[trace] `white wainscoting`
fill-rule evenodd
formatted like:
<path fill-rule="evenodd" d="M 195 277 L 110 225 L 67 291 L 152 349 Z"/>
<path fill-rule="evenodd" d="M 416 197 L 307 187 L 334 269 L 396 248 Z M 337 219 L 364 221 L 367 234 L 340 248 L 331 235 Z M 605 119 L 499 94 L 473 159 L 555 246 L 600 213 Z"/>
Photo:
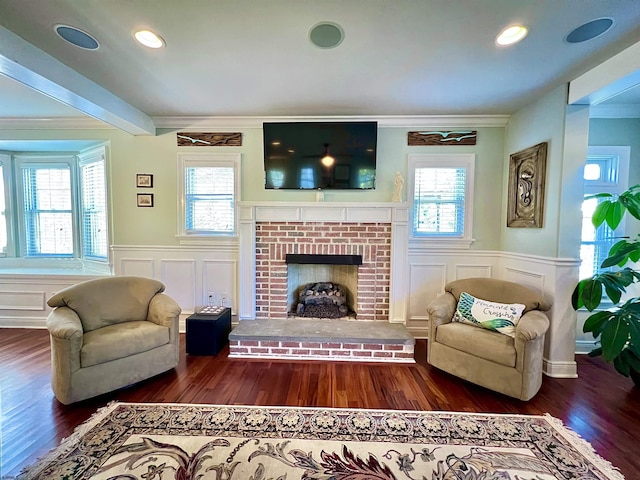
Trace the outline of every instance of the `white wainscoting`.
<path fill-rule="evenodd" d="M 170 247 L 160 246 L 116 246 L 112 247 L 116 275 L 137 275 L 155 278 L 166 285 L 165 293 L 173 298 L 182 307 L 181 324 L 181 331 L 184 331 L 184 319 L 196 311 L 197 307 L 207 305 L 209 292 L 214 294 L 214 303 L 219 304 L 223 296 L 226 298 L 226 304 L 232 308 L 232 315 L 236 314 L 239 297 L 238 290 L 238 246 L 226 241 L 219 244 L 213 242 L 207 245 Z"/>
<path fill-rule="evenodd" d="M 24 273 L 0 274 L 0 327 L 21 328 L 45 328 L 46 317 L 52 309 L 46 303 L 47 299 L 59 291 L 76 283 L 98 277 L 86 275 L 73 275 L 61 273 L 58 274 Z"/>
<path fill-rule="evenodd" d="M 416 338 L 427 338 L 429 321 L 426 311 L 428 303 L 444 291 L 445 283 L 459 278 L 478 277 L 491 277 L 514 281 L 530 287 L 542 294 L 554 307 L 548 312 L 552 325 L 547 335 L 545 349 L 545 373 L 552 376 L 572 378 L 577 375 L 575 362 L 576 340 L 576 313 L 571 306 L 571 295 L 577 276 L 578 260 L 548 258 L 492 251 L 453 250 L 422 248 L 411 245 L 404 257 L 398 254 L 394 263 L 393 307 L 390 312 L 390 321 L 404 323 Z M 239 246 L 228 242 L 219 245 L 143 246 L 113 246 L 114 275 L 136 275 L 159 279 L 166 285 L 166 293 L 176 300 L 182 308 L 181 331 L 184 331 L 184 319 L 207 301 L 208 292 L 215 292 L 217 302 L 224 293 L 236 319 L 241 308 L 247 318 L 255 308 L 255 297 L 240 295 L 241 281 L 240 269 L 244 268 L 245 281 L 250 290 L 255 277 L 252 259 L 239 259 Z M 46 317 L 51 310 L 46 304 L 46 299 L 63 288 L 97 276 L 82 275 L 20 274 L 0 274 L 0 327 L 44 328 Z M 396 241 L 406 244 L 404 217 L 397 218 Z M 255 248 L 250 235 L 245 238 L 245 249 Z M 249 216 L 245 225 L 247 231 L 256 219 Z"/>

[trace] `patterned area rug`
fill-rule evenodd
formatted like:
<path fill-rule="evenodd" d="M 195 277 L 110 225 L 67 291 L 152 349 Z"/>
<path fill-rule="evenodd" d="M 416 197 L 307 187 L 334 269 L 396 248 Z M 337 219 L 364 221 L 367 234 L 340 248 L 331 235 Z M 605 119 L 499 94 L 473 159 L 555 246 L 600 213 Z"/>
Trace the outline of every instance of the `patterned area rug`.
<path fill-rule="evenodd" d="M 550 416 L 497 415 L 437 412 L 314 408 L 113 403 L 98 412 L 44 459 L 24 471 L 19 479 L 190 480 L 388 480 L 395 479 L 446 480 L 480 480 L 623 479 L 621 473 L 596 454 L 590 445 Z"/>

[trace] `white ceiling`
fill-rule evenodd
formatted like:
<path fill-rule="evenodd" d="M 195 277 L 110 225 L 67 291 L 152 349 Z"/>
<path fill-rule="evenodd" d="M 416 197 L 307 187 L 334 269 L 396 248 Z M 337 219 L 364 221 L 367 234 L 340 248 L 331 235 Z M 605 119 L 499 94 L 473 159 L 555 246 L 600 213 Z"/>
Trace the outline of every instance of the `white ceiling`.
<path fill-rule="evenodd" d="M 632 0 L 142 0 L 0 0 L 0 25 L 19 40 L 15 45 L 0 45 L 0 118 L 45 118 L 83 116 L 82 110 L 110 123 L 110 115 L 132 118 L 121 110 L 122 104 L 144 118 L 215 116 L 350 116 L 511 114 L 548 91 L 567 82 L 640 39 L 640 1 Z M 334 49 L 318 49 L 307 39 L 311 27 L 322 21 L 338 23 L 345 32 L 344 42 Z M 587 21 L 604 17 L 614 19 L 614 27 L 604 35 L 580 44 L 568 44 L 564 39 L 569 32 Z M 69 107 L 13 80 L 16 66 L 35 72 L 27 83 L 33 87 L 43 77 L 61 88 L 41 88 L 64 102 L 78 106 L 72 95 L 92 100 L 97 109 Z M 98 51 L 86 51 L 66 43 L 53 31 L 56 24 L 68 24 L 92 34 L 100 43 Z M 494 38 L 501 29 L 516 22 L 527 24 L 531 33 L 519 44 L 509 47 L 495 47 Z M 132 31 L 141 27 L 151 28 L 165 39 L 167 48 L 157 51 L 140 46 L 132 39 Z M 42 55 L 30 65 L 22 57 L 32 47 Z M 100 103 L 106 91 L 124 102 L 110 111 L 114 96 Z M 615 102 L 636 102 L 636 97 L 629 96 Z M 59 72 L 69 66 L 77 76 Z"/>

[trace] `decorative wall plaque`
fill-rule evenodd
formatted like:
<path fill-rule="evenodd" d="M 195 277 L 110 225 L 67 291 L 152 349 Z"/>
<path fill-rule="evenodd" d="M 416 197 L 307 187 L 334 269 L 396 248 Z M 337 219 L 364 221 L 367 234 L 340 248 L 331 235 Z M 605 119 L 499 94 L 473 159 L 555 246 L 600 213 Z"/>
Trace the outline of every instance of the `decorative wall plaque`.
<path fill-rule="evenodd" d="M 541 228 L 543 220 L 544 192 L 546 168 L 547 141 L 510 155 L 507 215 L 507 227 Z"/>
<path fill-rule="evenodd" d="M 223 133 L 193 132 L 177 132 L 177 146 L 242 146 L 242 132 Z"/>
<path fill-rule="evenodd" d="M 408 132 L 408 144 L 409 146 L 464 145 L 476 145 L 477 131 L 463 130 L 457 131 L 430 131 Z"/>

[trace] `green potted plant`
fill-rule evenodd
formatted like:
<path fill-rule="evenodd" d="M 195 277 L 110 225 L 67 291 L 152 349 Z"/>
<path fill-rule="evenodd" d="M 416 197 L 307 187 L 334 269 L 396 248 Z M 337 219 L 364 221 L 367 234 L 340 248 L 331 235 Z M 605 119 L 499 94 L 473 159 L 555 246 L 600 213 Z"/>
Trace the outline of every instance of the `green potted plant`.
<path fill-rule="evenodd" d="M 632 378 L 636 386 L 640 387 L 640 297 L 622 298 L 629 286 L 640 281 L 640 271 L 628 266 L 629 263 L 637 263 L 640 259 L 640 233 L 635 240 L 621 239 L 610 248 L 608 256 L 601 264 L 601 268 L 615 267 L 610 270 L 598 273 L 589 278 L 580 280 L 573 292 L 572 303 L 574 309 L 585 308 L 590 312 L 597 311 L 589 316 L 584 323 L 583 331 L 592 333 L 599 345 L 588 354 L 592 356 L 602 356 L 606 361 L 611 362 L 619 373 Z M 619 195 L 603 193 L 585 197 L 603 199 L 596 208 L 592 216 L 592 223 L 597 228 L 605 222 L 613 231 L 617 228 L 627 212 L 636 219 L 640 221 L 640 185 L 635 185 Z M 610 300 L 611 304 L 599 309 L 604 297 Z"/>

